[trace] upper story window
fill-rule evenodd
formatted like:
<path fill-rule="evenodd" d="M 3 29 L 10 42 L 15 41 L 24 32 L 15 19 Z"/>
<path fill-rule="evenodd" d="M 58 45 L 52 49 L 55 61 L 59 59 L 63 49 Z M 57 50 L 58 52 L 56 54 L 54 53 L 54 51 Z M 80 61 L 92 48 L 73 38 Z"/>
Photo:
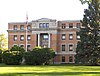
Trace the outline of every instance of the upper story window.
<path fill-rule="evenodd" d="M 65 45 L 63 43 L 62 47 L 62 51 L 65 51 Z"/>
<path fill-rule="evenodd" d="M 42 23 L 40 23 L 39 26 L 39 28 L 42 28 Z"/>
<path fill-rule="evenodd" d="M 77 40 L 80 40 L 80 36 L 78 34 L 77 36 Z"/>
<path fill-rule="evenodd" d="M 43 40 L 48 40 L 48 35 L 43 35 Z"/>
<path fill-rule="evenodd" d="M 24 30 L 24 25 L 20 25 L 20 30 Z"/>
<path fill-rule="evenodd" d="M 46 23 L 43 23 L 43 28 L 46 28 Z"/>
<path fill-rule="evenodd" d="M 46 28 L 49 28 L 49 23 L 46 23 Z"/>
<path fill-rule="evenodd" d="M 71 43 L 69 46 L 69 51 L 73 51 L 73 45 Z"/>
<path fill-rule="evenodd" d="M 14 25 L 13 28 L 13 30 L 17 30 L 17 25 Z"/>
<path fill-rule="evenodd" d="M 30 41 L 31 39 L 31 35 L 27 35 L 27 40 Z"/>
<path fill-rule="evenodd" d="M 65 29 L 66 28 L 66 24 L 64 22 L 62 25 L 62 29 Z"/>
<path fill-rule="evenodd" d="M 78 28 L 80 28 L 80 23 L 77 23 L 76 26 Z"/>
<path fill-rule="evenodd" d="M 66 39 L 66 35 L 64 34 L 62 34 L 62 40 L 65 40 Z"/>
<path fill-rule="evenodd" d="M 69 34 L 69 40 L 73 40 L 73 34 Z"/>
<path fill-rule="evenodd" d="M 14 39 L 13 37 L 14 41 L 17 41 L 17 35 L 14 35 Z"/>
<path fill-rule="evenodd" d="M 27 27 L 27 30 L 30 30 L 31 28 L 31 26 L 29 24 Z"/>
<path fill-rule="evenodd" d="M 24 35 L 20 35 L 20 40 L 23 41 L 24 41 Z"/>
<path fill-rule="evenodd" d="M 69 23 L 69 28 L 73 28 L 73 23 Z"/>
<path fill-rule="evenodd" d="M 67 26 L 62 26 L 62 29 L 65 29 L 66 27 Z"/>
<path fill-rule="evenodd" d="M 49 23 L 40 23 L 39 26 L 39 28 L 49 28 Z"/>

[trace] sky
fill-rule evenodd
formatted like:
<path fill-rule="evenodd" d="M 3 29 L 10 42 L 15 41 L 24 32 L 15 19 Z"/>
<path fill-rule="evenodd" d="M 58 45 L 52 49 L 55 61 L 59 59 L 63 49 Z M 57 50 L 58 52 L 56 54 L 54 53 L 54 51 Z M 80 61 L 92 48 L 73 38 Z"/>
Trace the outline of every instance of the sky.
<path fill-rule="evenodd" d="M 86 3 L 85 5 L 82 5 L 80 1 L 78 0 L 0 0 L 0 27 L 1 25 L 0 29 L 0 33 L 5 33 L 7 37 L 7 35 L 8 23 L 11 22 L 25 22 L 26 20 L 26 14 L 28 11 L 28 21 L 30 21 L 42 18 L 47 18 L 59 20 L 82 20 L 84 12 L 84 9 L 88 8 L 87 7 Z"/>

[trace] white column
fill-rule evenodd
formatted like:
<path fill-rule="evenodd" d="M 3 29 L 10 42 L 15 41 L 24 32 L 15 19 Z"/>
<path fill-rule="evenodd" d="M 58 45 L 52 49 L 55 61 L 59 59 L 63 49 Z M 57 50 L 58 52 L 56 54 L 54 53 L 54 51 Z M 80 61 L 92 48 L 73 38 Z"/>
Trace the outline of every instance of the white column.
<path fill-rule="evenodd" d="M 50 38 L 50 33 L 49 36 L 48 46 L 50 49 L 50 43 L 51 39 Z"/>
<path fill-rule="evenodd" d="M 40 46 L 40 34 L 38 34 L 38 46 Z"/>

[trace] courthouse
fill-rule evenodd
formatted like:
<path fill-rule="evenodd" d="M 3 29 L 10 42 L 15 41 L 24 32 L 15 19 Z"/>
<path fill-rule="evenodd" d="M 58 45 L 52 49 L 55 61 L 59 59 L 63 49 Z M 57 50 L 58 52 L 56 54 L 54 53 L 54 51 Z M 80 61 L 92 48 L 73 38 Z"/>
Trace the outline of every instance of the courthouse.
<path fill-rule="evenodd" d="M 40 19 L 34 20 L 30 22 L 29 21 L 27 25 L 26 22 L 12 22 L 8 23 L 8 48 L 9 50 L 12 46 L 17 45 L 22 47 L 26 49 L 26 44 L 27 46 L 27 51 L 30 51 L 37 46 L 40 46 L 44 48 L 51 48 L 55 51 L 56 57 L 54 58 L 54 62 L 55 64 L 68 63 L 74 63 L 76 52 L 77 43 L 80 39 L 80 36 L 75 33 L 80 31 L 80 28 L 81 24 L 79 20 L 69 20 L 59 21 L 51 19 L 46 18 L 42 18 Z M 27 35 L 26 33 L 27 31 Z"/>

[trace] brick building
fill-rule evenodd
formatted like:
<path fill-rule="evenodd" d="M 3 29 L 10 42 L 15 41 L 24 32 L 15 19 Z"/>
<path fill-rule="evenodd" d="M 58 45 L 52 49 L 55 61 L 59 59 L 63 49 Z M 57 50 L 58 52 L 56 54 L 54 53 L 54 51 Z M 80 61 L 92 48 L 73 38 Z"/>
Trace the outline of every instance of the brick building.
<path fill-rule="evenodd" d="M 58 63 L 56 64 L 63 63 L 74 63 L 74 57 L 76 53 L 76 51 L 77 43 L 80 38 L 80 36 L 78 36 L 77 37 L 76 32 L 80 30 L 80 21 L 78 20 L 74 20 L 58 21 L 46 18 L 42 18 L 40 19 L 31 21 L 30 23 L 29 21 L 27 26 L 26 22 L 16 22 L 8 23 L 8 46 L 9 50 L 12 46 L 16 45 L 20 46 L 24 48 L 26 48 L 26 36 L 27 38 L 27 49 L 28 51 L 32 49 L 37 46 L 40 46 L 46 48 L 44 47 L 48 47 L 54 49 L 55 53 L 56 53 L 56 57 L 54 59 L 54 63 Z M 27 37 L 26 34 L 26 27 L 27 29 Z"/>

